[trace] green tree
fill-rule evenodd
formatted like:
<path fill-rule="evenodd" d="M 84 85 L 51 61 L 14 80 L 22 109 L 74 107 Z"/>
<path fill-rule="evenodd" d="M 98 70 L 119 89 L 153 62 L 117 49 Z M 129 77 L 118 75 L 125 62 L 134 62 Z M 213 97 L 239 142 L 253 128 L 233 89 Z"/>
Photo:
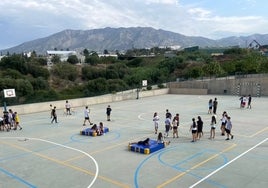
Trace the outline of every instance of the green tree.
<path fill-rule="evenodd" d="M 54 65 L 52 69 L 53 74 L 61 78 L 62 79 L 71 80 L 69 81 L 74 81 L 76 80 L 78 76 L 78 72 L 75 66 L 71 65 L 72 64 L 63 63 L 59 63 L 55 65 Z"/>
<path fill-rule="evenodd" d="M 67 60 L 67 62 L 69 62 L 71 64 L 75 64 L 79 63 L 79 61 L 76 55 L 70 55 Z"/>

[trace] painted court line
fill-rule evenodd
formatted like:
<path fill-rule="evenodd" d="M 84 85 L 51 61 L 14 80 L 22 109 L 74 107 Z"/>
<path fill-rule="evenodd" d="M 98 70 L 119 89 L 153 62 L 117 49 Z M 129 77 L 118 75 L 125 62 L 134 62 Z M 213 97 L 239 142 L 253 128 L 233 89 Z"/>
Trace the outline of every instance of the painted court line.
<path fill-rule="evenodd" d="M 88 186 L 87 188 L 88 188 L 92 187 L 95 182 L 97 178 L 99 173 L 99 169 L 98 165 L 96 161 L 92 156 L 85 152 L 81 150 L 78 150 L 78 149 L 67 146 L 57 143 L 47 140 L 37 138 L 33 138 L 17 137 L 0 137 L 2 139 L 25 139 L 25 141 L 28 140 L 35 140 L 44 142 L 48 143 L 62 147 L 79 152 L 89 157 L 94 162 L 96 170 L 96 172 L 92 181 Z"/>
<path fill-rule="evenodd" d="M 211 173 L 197 182 L 188 188 L 192 188 L 196 186 L 204 181 L 214 174 L 216 173 L 230 164 L 243 156 L 249 152 L 254 149 L 268 140 L 268 138 L 265 139 L 251 148 L 239 155 L 227 163 Z"/>

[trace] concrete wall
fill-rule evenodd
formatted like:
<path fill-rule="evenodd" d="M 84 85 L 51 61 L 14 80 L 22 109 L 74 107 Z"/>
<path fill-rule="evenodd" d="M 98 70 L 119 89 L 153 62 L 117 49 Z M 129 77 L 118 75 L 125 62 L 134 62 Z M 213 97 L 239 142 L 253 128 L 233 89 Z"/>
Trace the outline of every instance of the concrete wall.
<path fill-rule="evenodd" d="M 250 94 L 253 96 L 268 96 L 268 75 L 266 74 L 260 74 L 256 75 L 251 75 L 235 76 L 219 78 L 210 79 L 196 80 L 191 81 L 175 82 L 169 83 L 169 88 L 171 88 L 170 93 L 178 94 L 175 89 L 182 89 L 180 90 L 184 92 L 181 94 L 185 94 L 185 91 L 189 92 L 188 94 L 196 94 L 194 93 L 198 90 L 195 89 L 207 89 L 207 94 L 218 94 L 237 95 L 241 96 L 242 95 L 246 95 Z"/>
<path fill-rule="evenodd" d="M 93 97 L 74 99 L 69 100 L 73 108 L 78 107 L 89 106 L 95 104 L 107 103 L 112 102 L 137 99 L 137 90 L 128 90 L 130 91 L 119 92 L 115 94 L 110 94 L 94 97 Z M 50 104 L 57 107 L 57 109 L 65 109 L 65 104 L 66 100 L 62 100 L 60 101 L 46 102 L 29 104 L 13 106 L 7 106 L 7 109 L 11 109 L 14 111 L 18 112 L 19 114 L 23 114 L 41 112 L 50 111 Z M 145 91 L 139 91 L 138 96 L 140 98 L 154 96 L 168 94 L 169 90 L 168 88 L 163 88 L 165 89 L 160 89 Z"/>

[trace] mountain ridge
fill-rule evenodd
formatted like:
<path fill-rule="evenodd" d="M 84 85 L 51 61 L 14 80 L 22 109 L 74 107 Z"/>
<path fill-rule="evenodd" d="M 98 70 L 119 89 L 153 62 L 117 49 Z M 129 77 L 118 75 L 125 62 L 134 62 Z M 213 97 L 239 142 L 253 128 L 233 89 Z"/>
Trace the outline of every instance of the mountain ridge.
<path fill-rule="evenodd" d="M 38 54 L 45 54 L 47 50 L 51 50 L 55 49 L 60 50 L 70 50 L 81 51 L 86 48 L 90 51 L 103 52 L 104 50 L 113 51 L 125 51 L 134 48 L 145 48 L 160 47 L 179 46 L 183 48 L 194 46 L 198 46 L 202 48 L 209 47 L 216 47 L 214 48 L 234 46 L 247 47 L 249 43 L 254 40 L 258 41 L 261 45 L 268 44 L 268 34 L 255 34 L 248 36 L 239 36 L 241 37 L 232 36 L 215 40 L 200 36 L 188 36 L 173 32 L 160 29 L 155 29 L 151 27 L 129 27 L 127 28 L 123 27 L 115 28 L 108 27 L 89 30 L 79 30 L 67 29 L 45 37 L 22 43 L 22 44 L 6 49 L 0 50 L 2 54 L 8 53 L 18 53 L 34 51 Z"/>

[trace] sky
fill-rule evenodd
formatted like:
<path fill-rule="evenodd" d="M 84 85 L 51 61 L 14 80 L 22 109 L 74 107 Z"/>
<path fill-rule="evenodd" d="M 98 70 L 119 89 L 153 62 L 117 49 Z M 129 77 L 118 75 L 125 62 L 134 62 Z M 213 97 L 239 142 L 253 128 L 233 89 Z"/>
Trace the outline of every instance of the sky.
<path fill-rule="evenodd" d="M 218 39 L 231 36 L 246 36 L 254 34 L 268 34 L 268 0 L 0 0 L 0 49 L 4 49 L 16 46 L 25 42 L 49 36 L 67 29 L 82 30 L 98 29 L 108 27 L 116 28 L 123 27 L 150 27 L 170 31 L 188 36 L 200 36 L 212 39 Z"/>

